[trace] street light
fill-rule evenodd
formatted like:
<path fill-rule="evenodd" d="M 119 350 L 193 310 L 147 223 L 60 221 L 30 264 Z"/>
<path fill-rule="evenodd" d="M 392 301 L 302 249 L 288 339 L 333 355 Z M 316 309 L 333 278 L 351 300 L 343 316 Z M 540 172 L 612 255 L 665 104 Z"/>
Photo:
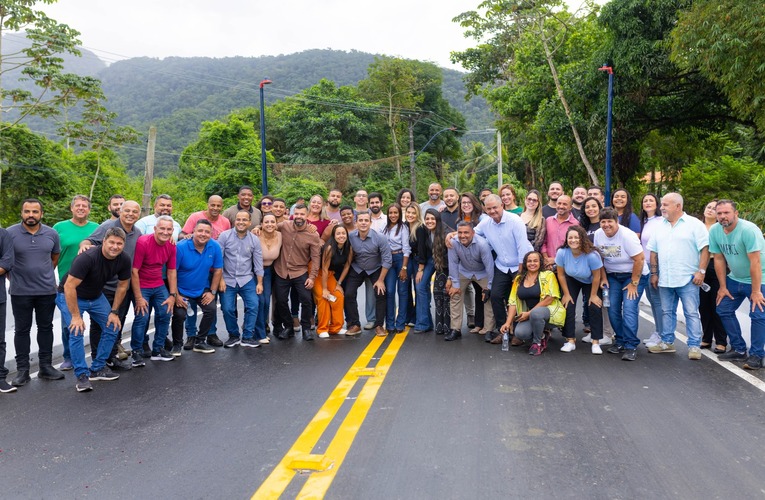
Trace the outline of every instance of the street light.
<path fill-rule="evenodd" d="M 264 195 L 268 194 L 267 175 L 266 152 L 265 120 L 264 113 L 264 85 L 273 83 L 270 79 L 266 78 L 259 83 L 260 103 L 260 130 L 261 152 L 261 163 L 262 185 L 262 194 Z"/>
<path fill-rule="evenodd" d="M 609 76 L 608 95 L 607 126 L 606 159 L 605 182 L 605 201 L 610 204 L 611 174 L 612 167 L 611 162 L 612 140 L 612 118 L 613 96 L 613 83 L 614 75 L 613 68 L 605 64 L 598 70 L 607 72 Z"/>

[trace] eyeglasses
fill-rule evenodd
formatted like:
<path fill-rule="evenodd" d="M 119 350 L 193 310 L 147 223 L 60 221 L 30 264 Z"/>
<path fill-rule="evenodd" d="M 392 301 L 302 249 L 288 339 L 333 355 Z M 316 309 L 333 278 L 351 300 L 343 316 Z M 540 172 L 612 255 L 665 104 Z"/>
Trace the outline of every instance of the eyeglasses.
<path fill-rule="evenodd" d="M 526 201 L 531 202 L 536 202 L 540 201 L 536 198 L 527 197 L 526 200 Z"/>
<path fill-rule="evenodd" d="M 261 201 L 261 206 L 270 206 L 274 204 L 271 202 L 263 201 L 262 203 Z"/>

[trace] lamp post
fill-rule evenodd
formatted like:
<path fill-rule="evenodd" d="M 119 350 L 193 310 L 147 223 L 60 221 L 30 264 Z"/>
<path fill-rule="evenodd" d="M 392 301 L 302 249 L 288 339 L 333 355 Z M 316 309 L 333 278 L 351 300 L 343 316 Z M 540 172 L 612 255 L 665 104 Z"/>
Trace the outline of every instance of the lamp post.
<path fill-rule="evenodd" d="M 260 103 L 260 131 L 261 153 L 261 163 L 262 185 L 262 194 L 264 195 L 268 194 L 267 174 L 266 153 L 265 119 L 264 114 L 264 85 L 273 83 L 270 79 L 266 78 L 259 83 Z"/>
<path fill-rule="evenodd" d="M 605 199 L 606 201 L 610 200 L 610 196 L 612 167 L 611 163 L 612 141 L 612 119 L 613 97 L 613 83 L 614 75 L 613 68 L 605 64 L 598 70 L 607 72 L 609 76 L 608 93 L 607 127 L 606 150 L 605 192 Z"/>

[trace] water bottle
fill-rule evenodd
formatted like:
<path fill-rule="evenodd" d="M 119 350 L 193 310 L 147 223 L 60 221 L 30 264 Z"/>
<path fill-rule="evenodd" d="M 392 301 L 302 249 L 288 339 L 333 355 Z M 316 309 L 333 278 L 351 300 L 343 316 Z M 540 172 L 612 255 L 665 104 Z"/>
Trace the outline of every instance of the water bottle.
<path fill-rule="evenodd" d="M 611 303 L 610 302 L 610 295 L 609 288 L 605 286 L 602 290 L 602 303 L 603 307 L 610 307 Z"/>
<path fill-rule="evenodd" d="M 703 282 L 700 286 L 701 290 L 702 290 L 705 292 L 709 292 L 711 288 L 711 286 L 705 282 Z"/>
<path fill-rule="evenodd" d="M 508 351 L 509 349 L 509 336 L 507 332 L 504 332 L 502 338 L 502 351 Z"/>

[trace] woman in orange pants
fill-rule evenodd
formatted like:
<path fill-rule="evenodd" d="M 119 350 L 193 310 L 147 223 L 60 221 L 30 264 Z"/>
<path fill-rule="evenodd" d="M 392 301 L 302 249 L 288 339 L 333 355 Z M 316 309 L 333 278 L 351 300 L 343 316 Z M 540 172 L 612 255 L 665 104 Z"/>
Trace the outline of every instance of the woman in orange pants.
<path fill-rule="evenodd" d="M 323 250 L 321 268 L 314 285 L 313 292 L 318 314 L 317 334 L 319 338 L 328 338 L 330 334 L 344 334 L 344 299 L 342 283 L 348 272 L 352 258 L 352 249 L 348 239 L 348 232 L 341 224 L 333 228 L 329 239 L 326 243 Z"/>

